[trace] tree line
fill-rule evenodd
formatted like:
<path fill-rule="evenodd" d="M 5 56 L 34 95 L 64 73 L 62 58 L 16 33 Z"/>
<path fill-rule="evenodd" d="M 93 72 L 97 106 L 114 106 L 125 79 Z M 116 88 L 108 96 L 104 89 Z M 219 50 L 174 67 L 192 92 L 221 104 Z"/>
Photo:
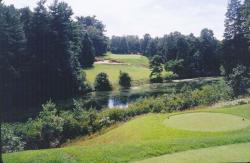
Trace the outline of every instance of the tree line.
<path fill-rule="evenodd" d="M 154 38 L 149 35 L 151 34 L 145 34 L 141 39 L 137 36 L 113 36 L 110 41 L 110 48 L 111 52 L 119 54 L 134 53 L 139 53 L 152 59 L 156 55 L 161 56 L 163 64 L 166 64 L 165 68 L 173 71 L 178 74 L 178 76 L 182 78 L 204 76 L 219 75 L 223 74 L 229 77 L 230 75 L 237 66 L 241 65 L 241 72 L 244 69 L 245 74 L 248 74 L 250 65 L 250 6 L 250 0 L 245 0 L 242 4 L 240 0 L 230 0 L 228 4 L 228 9 L 226 14 L 225 25 L 224 39 L 220 41 L 216 39 L 212 30 L 206 28 L 202 30 L 199 37 L 196 37 L 192 34 L 188 35 L 184 35 L 179 32 L 174 32 L 164 36 Z"/>
<path fill-rule="evenodd" d="M 215 38 L 212 30 L 207 29 L 203 29 L 199 37 L 196 37 L 192 34 L 186 36 L 178 32 L 174 32 L 164 36 L 160 37 L 152 38 L 149 34 L 145 34 L 141 40 L 138 36 L 121 36 L 123 37 L 114 36 L 112 37 L 110 47 L 111 52 L 120 54 L 133 53 L 139 53 L 151 58 L 156 55 L 160 55 L 164 63 L 169 62 L 177 62 L 181 63 L 182 70 L 178 70 L 178 75 L 183 78 L 186 77 L 207 76 L 212 75 L 219 75 L 219 71 L 221 56 L 221 42 Z"/>
<path fill-rule="evenodd" d="M 94 64 L 95 56 L 106 54 L 108 43 L 108 38 L 104 35 L 105 27 L 101 21 L 97 20 L 95 16 L 89 16 L 85 17 L 81 16 L 73 20 L 73 12 L 70 6 L 66 3 L 55 0 L 50 6 L 46 7 L 46 0 L 40 0 L 34 10 L 27 8 L 17 9 L 12 5 L 8 6 L 0 2 L 0 84 L 1 99 L 4 106 L 0 108 L 10 109 L 14 107 L 29 106 L 36 105 L 50 99 L 63 99 L 76 96 L 85 92 L 88 88 L 86 84 L 85 75 L 80 68 L 90 67 Z"/>

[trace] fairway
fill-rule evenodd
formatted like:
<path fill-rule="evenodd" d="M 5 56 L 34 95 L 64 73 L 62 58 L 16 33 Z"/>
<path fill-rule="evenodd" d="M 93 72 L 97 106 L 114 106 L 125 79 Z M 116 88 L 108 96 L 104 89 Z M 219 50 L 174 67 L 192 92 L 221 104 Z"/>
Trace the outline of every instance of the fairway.
<path fill-rule="evenodd" d="M 138 163 L 167 163 L 165 162 L 174 163 L 201 163 L 199 162 L 206 163 L 227 162 L 249 162 L 250 160 L 250 143 L 246 143 L 244 144 L 238 144 L 221 146 L 217 147 L 213 147 L 195 150 L 193 150 L 182 152 L 171 154 L 166 155 L 149 159 L 148 159 L 141 161 L 136 162 Z"/>
<path fill-rule="evenodd" d="M 123 54 L 119 55 L 109 53 L 102 57 L 101 59 L 112 62 L 110 63 L 110 64 L 103 62 L 105 63 L 94 64 L 93 68 L 82 70 L 86 73 L 86 77 L 88 81 L 92 84 L 94 83 L 96 75 L 102 72 L 108 73 L 109 79 L 114 86 L 118 85 L 120 71 L 125 72 L 126 72 L 131 76 L 133 85 L 140 85 L 140 83 L 147 83 L 149 79 L 150 72 L 149 67 L 149 60 L 145 56 L 137 55 L 128 55 Z M 122 63 L 120 64 L 112 64 L 113 61 L 115 63 Z"/>
<path fill-rule="evenodd" d="M 242 129 L 250 126 L 250 121 L 242 117 L 228 114 L 220 113 L 210 113 L 202 112 L 200 113 L 195 113 L 181 114 L 169 117 L 169 118 L 164 121 L 164 124 L 169 127 L 178 129 L 194 131 L 212 132 L 227 131 Z"/>
<path fill-rule="evenodd" d="M 124 54 L 117 54 L 107 53 L 107 55 L 103 58 L 106 60 L 110 60 L 123 63 L 126 63 L 130 65 L 134 65 L 148 67 L 149 65 L 149 61 L 147 57 L 141 55 L 137 55 L 133 54 L 132 55 Z"/>
<path fill-rule="evenodd" d="M 147 81 L 149 77 L 150 71 L 148 68 L 140 66 L 130 65 L 117 65 L 99 64 L 95 64 L 93 68 L 86 70 L 84 70 L 88 81 L 93 84 L 95 80 L 96 75 L 102 72 L 103 72 L 107 73 L 112 84 L 118 84 L 120 71 L 129 73 L 133 81 L 134 82 L 142 80 L 146 80 Z"/>

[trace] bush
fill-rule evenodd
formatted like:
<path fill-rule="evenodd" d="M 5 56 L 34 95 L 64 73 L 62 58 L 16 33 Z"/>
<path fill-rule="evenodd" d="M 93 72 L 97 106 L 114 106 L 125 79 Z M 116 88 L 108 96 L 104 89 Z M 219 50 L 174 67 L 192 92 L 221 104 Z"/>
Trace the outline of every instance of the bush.
<path fill-rule="evenodd" d="M 57 147 L 60 145 L 62 138 L 63 127 L 64 123 L 64 119 L 58 116 L 57 113 L 56 105 L 50 101 L 43 105 L 42 104 L 43 110 L 40 112 L 39 117 L 39 121 L 40 119 L 42 123 L 41 136 L 44 143 L 44 147 Z"/>
<path fill-rule="evenodd" d="M 150 81 L 153 83 L 162 83 L 163 81 L 162 74 L 161 74 L 163 70 L 163 65 L 162 67 L 163 62 L 162 57 L 158 55 L 155 55 L 150 61 L 150 68 L 151 72 L 150 77 Z"/>
<path fill-rule="evenodd" d="M 26 122 L 27 123 L 21 124 L 16 125 L 15 131 L 17 135 L 19 135 L 25 142 L 25 149 L 38 149 L 43 147 L 43 144 L 41 135 L 42 125 L 42 121 L 37 119 L 34 120 L 30 119 Z"/>
<path fill-rule="evenodd" d="M 95 84 L 95 90 L 98 91 L 108 91 L 112 90 L 112 87 L 109 80 L 108 81 L 108 76 L 107 74 L 102 72 L 103 73 L 99 73 L 96 77 L 95 82 L 94 86 Z"/>
<path fill-rule="evenodd" d="M 102 112 L 102 116 L 103 118 L 105 117 L 109 118 L 110 121 L 116 121 L 114 122 L 126 120 L 126 111 L 121 109 L 109 109 L 107 110 L 106 110 Z"/>
<path fill-rule="evenodd" d="M 177 74 L 171 73 L 172 74 L 168 74 L 164 76 L 164 79 L 167 80 L 173 80 L 178 78 L 179 76 Z"/>
<path fill-rule="evenodd" d="M 235 96 L 244 95 L 248 93 L 247 90 L 250 86 L 250 74 L 247 68 L 248 67 L 246 67 L 242 65 L 238 65 L 237 67 L 233 69 L 232 73 L 228 75 L 227 79 L 228 83 L 232 88 L 235 95 Z"/>
<path fill-rule="evenodd" d="M 150 82 L 153 83 L 163 83 L 163 77 L 159 76 L 154 76 L 153 78 L 153 75 L 150 79 Z"/>
<path fill-rule="evenodd" d="M 25 143 L 22 141 L 21 137 L 17 136 L 14 132 L 14 127 L 11 125 L 6 124 L 2 124 L 1 129 L 1 139 L 2 143 L 1 145 L 2 151 L 3 153 L 10 152 L 15 152 L 23 150 L 24 148 Z"/>
<path fill-rule="evenodd" d="M 222 81 L 218 84 L 206 85 L 202 87 L 201 87 L 200 91 L 199 88 L 192 92 L 192 97 L 195 104 L 196 105 L 200 105 L 205 104 L 205 105 L 209 104 L 213 104 L 221 100 L 227 100 L 232 98 L 233 97 L 231 88 L 223 81 Z"/>
<path fill-rule="evenodd" d="M 119 81 L 119 85 L 124 88 L 130 88 L 131 86 L 131 78 L 128 73 L 124 72 L 120 72 Z"/>
<path fill-rule="evenodd" d="M 183 77 L 185 73 L 184 70 L 185 70 L 184 65 L 183 66 L 184 60 L 182 59 L 178 59 L 180 60 L 170 60 L 166 63 L 164 67 L 166 71 L 171 71 L 175 74 L 176 74 L 181 77 Z"/>

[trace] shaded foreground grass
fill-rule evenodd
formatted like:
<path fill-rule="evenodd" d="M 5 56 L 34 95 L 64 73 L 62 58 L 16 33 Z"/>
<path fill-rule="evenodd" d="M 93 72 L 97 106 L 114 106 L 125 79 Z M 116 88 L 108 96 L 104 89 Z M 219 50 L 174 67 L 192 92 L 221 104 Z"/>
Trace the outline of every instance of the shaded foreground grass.
<path fill-rule="evenodd" d="M 120 125 L 116 128 L 109 131 L 99 136 L 89 139 L 79 139 L 67 145 L 67 147 L 55 149 L 32 151 L 27 151 L 3 155 L 5 162 L 84 162 L 127 162 L 131 161 L 142 160 L 153 157 L 177 152 L 222 145 L 231 144 L 250 142 L 250 127 L 236 131 L 224 132 L 197 132 L 174 129 L 166 126 L 163 122 L 170 116 L 181 113 L 172 113 L 170 114 L 150 114 L 138 117 L 126 123 Z M 185 111 L 188 112 L 214 112 L 231 114 L 241 116 L 247 119 L 250 119 L 250 104 L 246 105 L 231 107 L 215 109 L 210 108 L 197 110 Z"/>

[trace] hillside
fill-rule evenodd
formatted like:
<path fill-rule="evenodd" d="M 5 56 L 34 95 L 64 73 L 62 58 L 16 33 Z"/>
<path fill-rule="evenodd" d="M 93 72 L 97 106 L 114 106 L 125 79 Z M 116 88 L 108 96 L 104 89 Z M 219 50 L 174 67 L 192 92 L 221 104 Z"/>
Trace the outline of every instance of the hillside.
<path fill-rule="evenodd" d="M 151 114 L 140 116 L 125 123 L 109 129 L 101 135 L 92 137 L 94 138 L 80 138 L 72 142 L 67 144 L 64 148 L 44 150 L 30 151 L 21 152 L 3 155 L 5 162 L 59 162 L 122 162 L 137 161 L 167 154 L 183 151 L 194 152 L 189 150 L 204 148 L 225 145 L 250 142 L 250 104 L 231 107 L 213 108 L 206 108 L 195 110 L 191 110 L 180 113 L 156 114 Z M 165 123 L 178 115 L 196 114 L 201 113 L 214 117 L 215 113 L 220 116 L 216 123 L 222 127 L 226 128 L 226 130 L 203 131 L 187 130 L 170 127 Z M 228 151 L 227 146 L 219 148 L 219 150 L 209 148 L 206 152 L 208 156 L 218 157 L 218 160 L 223 161 L 225 157 L 218 155 L 218 152 L 224 153 Z M 249 148 L 249 143 L 237 146 L 238 158 L 248 159 L 244 152 Z M 198 119 L 204 127 L 208 126 L 209 119 L 206 120 Z M 233 121 L 227 121 L 227 116 L 233 116 Z M 168 156 L 158 159 L 163 162 L 166 158 L 175 156 Z M 197 121 L 197 117 L 193 116 L 190 120 Z M 204 153 L 204 149 L 196 154 L 198 155 Z M 180 154 L 175 154 L 178 159 Z M 240 123 L 241 124 L 237 126 L 235 122 Z M 206 158 L 199 156 L 201 160 Z M 225 161 L 235 161 L 237 160 L 227 160 Z M 197 127 L 194 123 L 194 128 Z"/>

